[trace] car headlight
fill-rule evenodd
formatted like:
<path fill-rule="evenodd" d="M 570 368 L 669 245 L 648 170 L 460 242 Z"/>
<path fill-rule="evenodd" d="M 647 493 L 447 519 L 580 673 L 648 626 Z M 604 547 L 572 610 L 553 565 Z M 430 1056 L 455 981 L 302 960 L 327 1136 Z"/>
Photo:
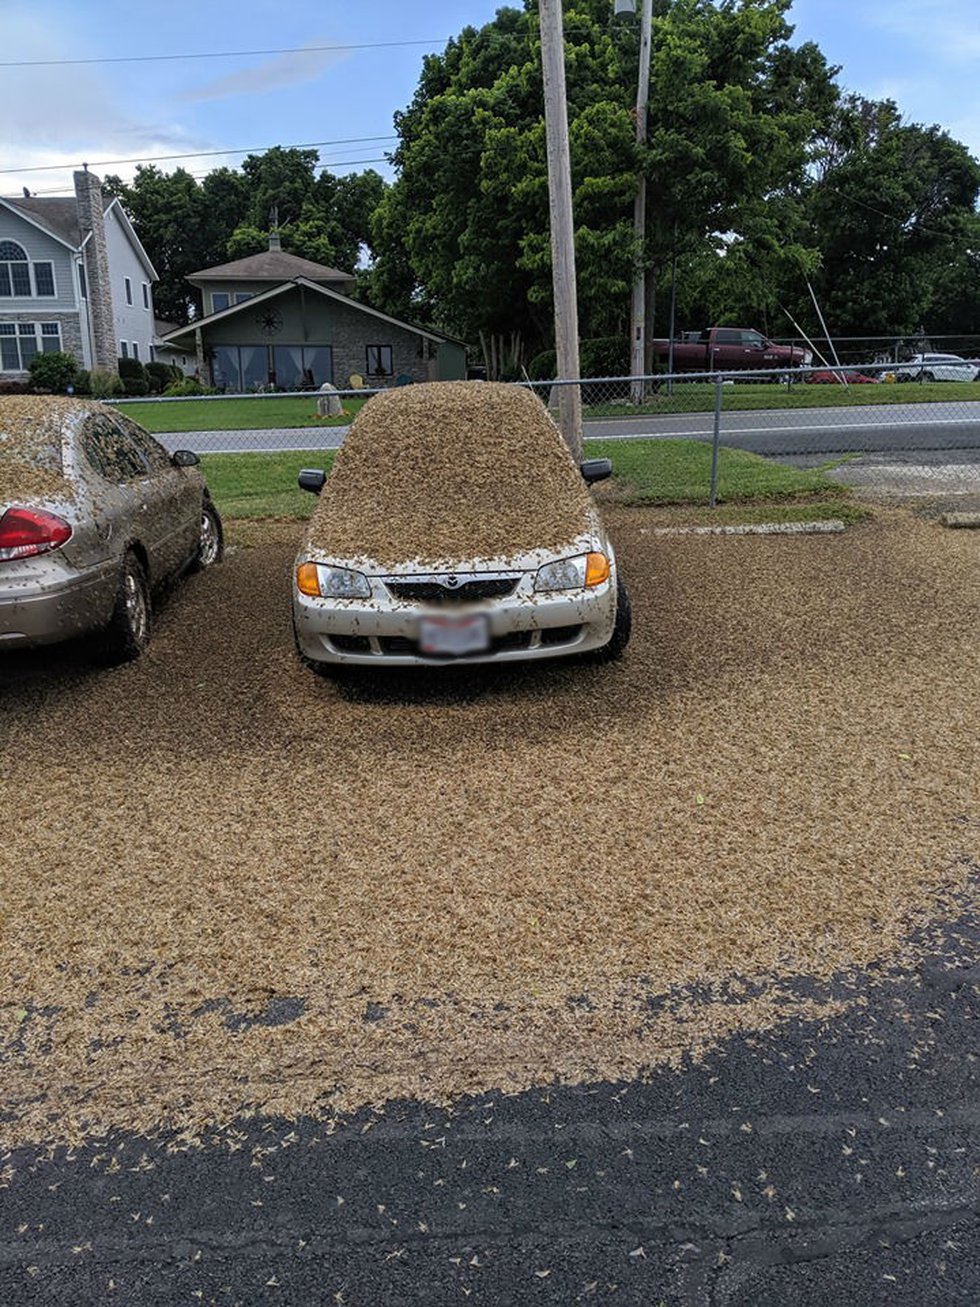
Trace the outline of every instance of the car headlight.
<path fill-rule="evenodd" d="M 534 587 L 536 592 L 549 591 L 560 591 L 593 587 L 607 580 L 610 574 L 610 566 L 608 558 L 603 553 L 590 553 L 556 561 L 545 565 L 537 571 Z"/>
<path fill-rule="evenodd" d="M 296 584 L 301 593 L 310 597 L 343 599 L 369 598 L 371 593 L 367 577 L 362 573 L 349 569 L 307 562 L 298 565 L 296 571 Z"/>

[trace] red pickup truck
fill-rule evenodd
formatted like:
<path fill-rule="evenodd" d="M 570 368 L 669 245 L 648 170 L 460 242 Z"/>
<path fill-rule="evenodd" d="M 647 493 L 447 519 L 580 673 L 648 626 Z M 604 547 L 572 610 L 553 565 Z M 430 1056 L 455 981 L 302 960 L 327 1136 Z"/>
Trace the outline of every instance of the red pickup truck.
<path fill-rule="evenodd" d="M 671 363 L 673 372 L 699 372 L 780 369 L 810 365 L 812 352 L 796 346 L 783 346 L 774 344 L 756 330 L 732 327 L 713 327 L 703 331 L 692 340 L 691 333 L 684 333 L 679 340 L 656 339 L 652 341 L 654 364 L 665 368 Z"/>

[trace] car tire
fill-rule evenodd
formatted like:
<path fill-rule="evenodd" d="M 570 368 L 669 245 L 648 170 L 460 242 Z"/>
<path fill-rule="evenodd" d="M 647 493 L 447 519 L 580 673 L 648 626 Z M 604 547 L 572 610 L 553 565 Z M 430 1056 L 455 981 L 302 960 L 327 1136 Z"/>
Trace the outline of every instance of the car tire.
<path fill-rule="evenodd" d="M 205 498 L 202 507 L 201 523 L 199 544 L 191 565 L 192 572 L 203 571 L 221 561 L 223 557 L 223 525 L 219 514 L 210 498 Z"/>
<path fill-rule="evenodd" d="M 631 600 L 627 588 L 621 579 L 617 577 L 617 604 L 615 621 L 612 636 L 607 644 L 595 652 L 596 660 L 603 663 L 617 661 L 622 657 L 630 639 L 632 624 Z"/>
<path fill-rule="evenodd" d="M 144 652 L 150 640 L 152 629 L 152 605 L 149 585 L 144 567 L 135 552 L 129 551 L 125 556 L 119 579 L 112 616 L 102 635 L 100 643 L 101 661 L 106 665 L 115 665 L 135 660 Z"/>

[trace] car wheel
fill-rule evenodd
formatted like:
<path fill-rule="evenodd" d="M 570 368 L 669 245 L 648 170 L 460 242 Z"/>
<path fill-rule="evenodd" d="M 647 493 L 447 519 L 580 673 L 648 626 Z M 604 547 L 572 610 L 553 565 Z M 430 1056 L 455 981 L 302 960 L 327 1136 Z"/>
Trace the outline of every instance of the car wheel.
<path fill-rule="evenodd" d="M 630 638 L 632 623 L 631 603 L 628 591 L 622 580 L 617 577 L 617 601 L 616 616 L 612 636 L 609 642 L 595 653 L 599 662 L 609 662 L 616 661 L 622 657 Z"/>
<path fill-rule="evenodd" d="M 922 380 L 927 382 L 931 382 L 935 381 L 935 377 L 933 373 L 928 371 L 922 373 Z"/>
<path fill-rule="evenodd" d="M 131 551 L 126 554 L 119 580 L 112 617 L 102 636 L 101 645 L 102 662 L 112 665 L 134 660 L 144 652 L 150 640 L 152 625 L 152 611 L 149 585 L 144 568 L 136 554 Z"/>
<path fill-rule="evenodd" d="M 204 570 L 221 561 L 223 555 L 223 528 L 220 516 L 211 499 L 204 499 L 202 510 L 199 545 L 192 564 L 192 571 Z"/>

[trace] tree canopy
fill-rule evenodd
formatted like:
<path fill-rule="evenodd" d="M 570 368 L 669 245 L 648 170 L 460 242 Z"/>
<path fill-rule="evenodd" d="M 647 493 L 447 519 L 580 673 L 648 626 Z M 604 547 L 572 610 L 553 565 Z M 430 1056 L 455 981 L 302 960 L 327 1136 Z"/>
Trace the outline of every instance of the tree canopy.
<path fill-rule="evenodd" d="M 679 326 L 699 328 L 726 320 L 786 334 L 792 317 L 816 331 L 811 286 L 835 335 L 980 330 L 980 164 L 940 127 L 908 123 L 892 101 L 875 102 L 844 92 L 816 44 L 793 45 L 788 0 L 655 0 L 646 140 L 637 144 L 635 111 L 639 24 L 613 22 L 611 0 L 564 0 L 566 70 L 581 337 L 627 336 L 630 286 L 641 267 L 651 289 L 647 338 L 667 330 L 666 290 L 676 299 Z M 286 249 L 314 261 L 358 272 L 358 294 L 380 310 L 451 330 L 471 343 L 506 338 L 513 367 L 553 340 L 547 172 L 537 0 L 523 0 L 480 28 L 466 26 L 441 54 L 425 56 L 413 101 L 395 117 L 394 183 L 371 171 L 338 178 L 320 167 L 316 150 L 277 147 L 196 180 L 187 172 L 140 167 L 132 185 L 107 182 L 122 197 L 162 278 L 154 293 L 161 313 L 180 320 L 196 308 L 187 273 L 264 249 L 274 218 Z M 640 173 L 647 180 L 647 225 L 641 242 L 633 234 L 633 202 Z"/>

